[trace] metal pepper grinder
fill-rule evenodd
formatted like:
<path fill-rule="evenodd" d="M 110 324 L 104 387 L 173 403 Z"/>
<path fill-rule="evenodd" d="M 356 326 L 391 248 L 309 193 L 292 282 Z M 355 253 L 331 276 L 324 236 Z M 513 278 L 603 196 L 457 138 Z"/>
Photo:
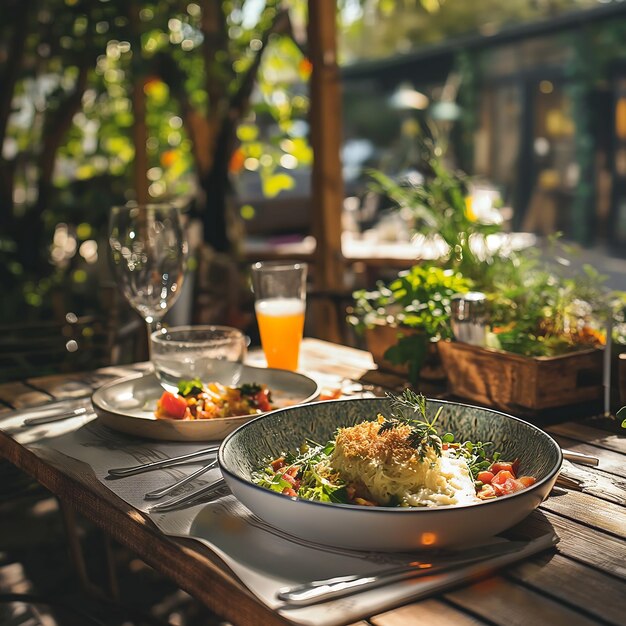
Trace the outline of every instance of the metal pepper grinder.
<path fill-rule="evenodd" d="M 486 346 L 487 324 L 487 318 L 486 295 L 481 292 L 470 292 L 463 294 L 456 294 L 451 297 L 451 325 L 454 336 L 457 341 L 479 346 Z"/>

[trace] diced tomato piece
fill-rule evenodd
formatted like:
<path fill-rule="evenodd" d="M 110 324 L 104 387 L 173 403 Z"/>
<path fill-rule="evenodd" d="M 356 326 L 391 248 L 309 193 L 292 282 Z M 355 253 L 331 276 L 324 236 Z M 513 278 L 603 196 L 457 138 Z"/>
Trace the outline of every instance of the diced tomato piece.
<path fill-rule="evenodd" d="M 513 462 L 502 462 L 498 461 L 493 463 L 489 468 L 489 471 L 495 475 L 504 470 L 514 474 L 513 467 Z"/>
<path fill-rule="evenodd" d="M 492 472 L 488 471 L 482 471 L 477 474 L 477 480 L 485 484 L 490 484 L 494 478 L 494 474 Z"/>
<path fill-rule="evenodd" d="M 257 408 L 263 412 L 270 411 L 272 407 L 269 401 L 269 389 L 263 389 L 254 395 L 253 401 Z"/>
<path fill-rule="evenodd" d="M 282 492 L 283 495 L 287 495 L 291 497 L 297 497 L 297 495 L 296 491 L 292 488 L 285 487 Z"/>
<path fill-rule="evenodd" d="M 285 472 L 289 475 L 294 478 L 295 478 L 300 468 L 297 466 L 292 466 Z"/>
<path fill-rule="evenodd" d="M 285 461 L 284 457 L 279 457 L 270 463 L 271 466 L 274 471 L 277 471 L 285 466 Z"/>
<path fill-rule="evenodd" d="M 490 484 L 494 485 L 503 484 L 507 480 L 515 478 L 513 474 L 508 470 L 503 469 L 497 472 L 492 479 Z"/>
<path fill-rule="evenodd" d="M 536 478 L 531 476 L 522 476 L 517 479 L 518 480 L 526 487 L 528 487 L 532 485 L 536 482 Z"/>
<path fill-rule="evenodd" d="M 294 477 L 293 477 L 287 473 L 285 473 L 282 475 L 282 479 L 289 483 L 293 485 L 296 482 Z"/>
<path fill-rule="evenodd" d="M 515 459 L 512 464 L 512 472 L 516 478 L 518 477 L 519 469 L 520 462 L 519 459 Z"/>
<path fill-rule="evenodd" d="M 489 484 L 484 484 L 481 489 L 477 494 L 477 497 L 484 500 L 485 499 L 495 498 L 496 494 L 495 490 L 493 486 Z"/>
<path fill-rule="evenodd" d="M 505 472 L 503 471 L 498 473 L 492 482 L 492 486 L 497 496 L 507 495 L 525 489 L 525 485 L 520 481 L 514 478 L 510 472 Z M 509 477 L 504 476 L 504 480 L 496 483 L 496 480 L 500 474 L 509 474 Z"/>
<path fill-rule="evenodd" d="M 165 391 L 158 402 L 161 409 L 169 416 L 175 419 L 181 419 L 184 417 L 187 406 L 186 400 L 182 397 Z"/>

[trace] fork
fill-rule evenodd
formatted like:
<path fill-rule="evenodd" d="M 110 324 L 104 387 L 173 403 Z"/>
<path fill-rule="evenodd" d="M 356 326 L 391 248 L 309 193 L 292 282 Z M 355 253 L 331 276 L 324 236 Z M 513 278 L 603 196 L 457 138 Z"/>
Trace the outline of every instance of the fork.
<path fill-rule="evenodd" d="M 187 484 L 216 466 L 217 464 L 217 458 L 186 477 L 167 486 L 147 493 L 145 494 L 144 499 L 151 500 L 159 499 L 163 497 L 178 488 Z"/>
<path fill-rule="evenodd" d="M 218 452 L 219 446 L 215 445 L 194 452 L 174 457 L 128 467 L 116 468 L 112 468 L 108 470 L 108 478 L 121 478 L 157 469 L 169 467 L 190 462 L 201 457 Z"/>
<path fill-rule="evenodd" d="M 192 505 L 203 496 L 207 496 L 212 495 L 224 488 L 226 484 L 224 479 L 220 478 L 209 485 L 203 487 L 188 494 L 170 499 L 164 502 L 154 505 L 148 509 L 148 512 L 163 512 L 172 511 L 187 505 Z"/>

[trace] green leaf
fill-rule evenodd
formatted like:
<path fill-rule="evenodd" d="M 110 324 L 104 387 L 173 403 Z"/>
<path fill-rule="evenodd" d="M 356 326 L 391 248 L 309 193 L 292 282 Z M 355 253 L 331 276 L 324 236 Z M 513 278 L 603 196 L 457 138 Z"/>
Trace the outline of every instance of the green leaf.
<path fill-rule="evenodd" d="M 195 395 L 203 391 L 203 383 L 197 378 L 190 380 L 183 380 L 178 383 L 178 394 L 184 397 Z"/>
<path fill-rule="evenodd" d="M 347 487 L 343 486 L 342 487 L 336 488 L 330 491 L 329 498 L 330 502 L 339 503 L 343 504 L 348 503 Z"/>
<path fill-rule="evenodd" d="M 253 396 L 262 390 L 262 386 L 256 383 L 244 383 L 238 387 L 242 395 L 249 396 Z"/>
<path fill-rule="evenodd" d="M 401 337 L 396 345 L 388 348 L 384 354 L 384 358 L 396 365 L 403 365 L 408 363 L 409 367 L 409 379 L 412 384 L 418 384 L 421 369 L 426 359 L 428 347 L 428 337 L 422 333 L 411 335 Z"/>

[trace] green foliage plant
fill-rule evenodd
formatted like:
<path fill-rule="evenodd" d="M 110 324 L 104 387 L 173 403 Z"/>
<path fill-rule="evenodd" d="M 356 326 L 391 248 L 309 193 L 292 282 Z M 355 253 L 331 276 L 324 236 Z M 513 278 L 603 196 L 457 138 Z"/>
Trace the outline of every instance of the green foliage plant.
<path fill-rule="evenodd" d="M 426 138 L 421 141 L 424 181 L 416 185 L 401 184 L 377 170 L 370 172 L 376 188 L 394 201 L 399 210 L 410 217 L 412 230 L 426 237 L 439 237 L 447 243 L 448 253 L 436 263 L 442 268 L 457 273 L 458 278 L 472 281 L 473 288 L 487 294 L 492 331 L 488 336 L 488 346 L 527 356 L 554 356 L 586 348 L 602 346 L 605 341 L 604 331 L 612 297 L 604 285 L 605 278 L 587 264 L 581 272 L 567 274 L 567 263 L 546 262 L 535 248 L 514 251 L 496 248 L 489 251 L 486 238 L 503 230 L 499 223 L 483 223 L 474 213 L 470 197 L 471 181 L 466 175 L 447 166 L 439 148 L 432 139 Z M 439 328 L 430 328 L 432 319 L 424 320 L 421 308 L 416 314 L 402 309 L 401 325 L 423 327 L 430 337 L 447 337 Z M 386 309 L 393 319 L 398 319 L 393 307 L 410 305 L 399 296 L 401 286 L 409 278 L 398 276 L 392 298 L 385 304 L 378 298 L 378 316 Z M 557 234 L 550 241 L 544 258 L 563 259 L 574 254 L 574 250 L 561 243 Z M 417 339 L 409 349 L 408 339 L 390 351 L 390 360 L 411 359 L 410 349 L 417 350 Z M 626 319 L 626 306 L 614 304 L 614 319 Z M 406 290 L 415 301 L 426 302 L 424 294 Z M 617 327 L 626 338 L 626 322 Z"/>
<path fill-rule="evenodd" d="M 448 247 L 448 253 L 443 265 L 471 278 L 480 278 L 483 259 L 478 257 L 473 243 L 477 240 L 484 242 L 487 236 L 503 231 L 501 224 L 481 221 L 473 212 L 468 192 L 470 180 L 463 172 L 450 169 L 445 162 L 437 148 L 428 140 L 424 140 L 424 181 L 418 184 L 401 184 L 380 171 L 371 170 L 370 174 L 374 182 L 374 187 L 394 201 L 403 214 L 409 216 L 411 229 L 428 237 L 440 237 Z"/>
<path fill-rule="evenodd" d="M 488 346 L 527 356 L 555 356 L 587 348 L 600 347 L 605 343 L 605 328 L 609 316 L 616 317 L 611 305 L 619 300 L 617 293 L 609 291 L 604 285 L 606 278 L 589 265 L 583 265 L 582 271 L 567 273 L 567 266 L 554 261 L 543 261 L 535 248 L 511 254 L 508 258 L 498 258 L 486 271 L 483 281 L 479 287 L 488 294 L 489 314 L 492 332 L 488 335 Z M 561 246 L 556 236 L 550 243 L 551 259 L 564 259 L 569 250 L 568 246 Z"/>
<path fill-rule="evenodd" d="M 420 371 L 427 357 L 429 342 L 451 337 L 450 316 L 451 297 L 456 293 L 465 293 L 471 289 L 472 282 L 453 269 L 443 269 L 433 264 L 414 265 L 411 269 L 399 273 L 389 284 L 379 280 L 374 291 L 360 290 L 354 292 L 354 306 L 348 321 L 361 334 L 368 328 L 383 324 L 420 331 L 417 335 L 412 333 L 400 337 L 396 345 L 390 347 L 384 354 L 384 358 L 397 365 L 409 365 L 409 380 L 415 385 L 419 379 Z"/>

